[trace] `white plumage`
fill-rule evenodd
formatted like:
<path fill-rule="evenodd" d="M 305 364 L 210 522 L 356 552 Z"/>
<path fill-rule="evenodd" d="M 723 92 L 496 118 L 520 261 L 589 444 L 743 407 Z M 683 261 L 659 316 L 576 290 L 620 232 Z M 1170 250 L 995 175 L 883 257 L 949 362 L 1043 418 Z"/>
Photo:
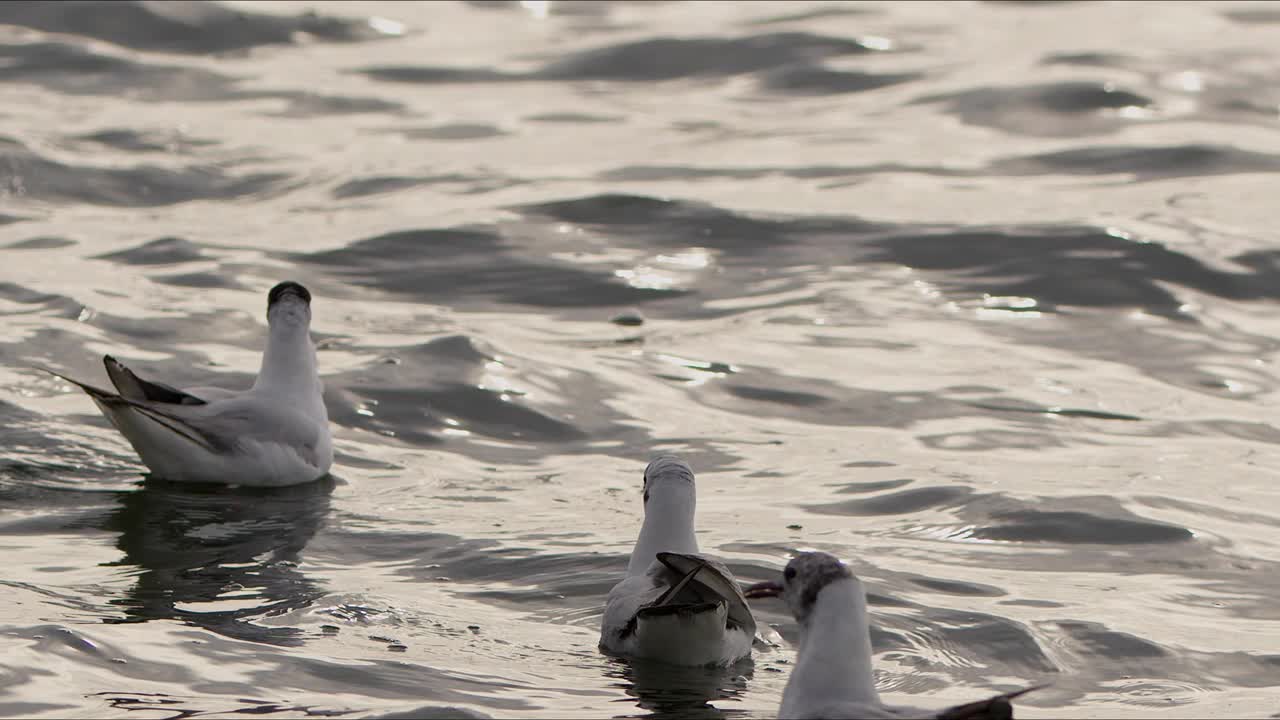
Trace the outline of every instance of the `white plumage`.
<path fill-rule="evenodd" d="M 757 627 L 743 593 L 727 567 L 715 559 L 699 554 L 694 531 L 696 492 L 693 473 L 687 464 L 675 457 L 661 456 L 649 464 L 644 475 L 644 521 L 628 567 L 627 576 L 609 592 L 601 630 L 600 649 L 611 654 L 690 666 L 730 664 L 749 655 Z"/>
<path fill-rule="evenodd" d="M 756 584 L 747 589 L 746 596 L 753 598 L 783 596 L 800 626 L 800 639 L 796 662 L 784 691 L 777 717 L 790 720 L 832 720 L 848 718 L 886 719 L 981 720 L 1007 720 L 1013 717 L 1011 699 L 1036 688 L 1028 688 L 941 710 L 886 705 L 881 702 L 875 687 L 865 593 L 862 583 L 836 557 L 820 552 L 808 552 L 796 556 L 786 565 L 783 584 L 771 581 Z"/>
<path fill-rule="evenodd" d="M 116 393 L 54 373 L 84 390 L 113 425 L 122 433 L 154 475 L 170 481 L 217 483 L 252 486 L 288 486 L 315 480 L 328 473 L 333 459 L 332 441 L 310 331 L 310 293 L 298 283 L 281 282 L 268 295 L 268 337 L 260 371 L 251 389 L 242 392 L 204 387 L 180 390 L 166 384 L 144 380 L 109 355 L 103 361 Z"/>

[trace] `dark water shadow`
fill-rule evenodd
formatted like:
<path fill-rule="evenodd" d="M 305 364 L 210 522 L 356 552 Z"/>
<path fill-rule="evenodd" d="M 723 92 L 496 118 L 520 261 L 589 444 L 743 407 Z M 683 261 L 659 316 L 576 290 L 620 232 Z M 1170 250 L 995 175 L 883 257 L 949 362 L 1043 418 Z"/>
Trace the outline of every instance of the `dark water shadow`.
<path fill-rule="evenodd" d="M 519 246 L 496 231 L 480 228 L 460 228 L 449 230 L 412 230 L 390 233 L 354 242 L 343 248 L 290 257 L 295 261 L 321 269 L 347 283 L 391 293 L 411 295 L 423 301 L 457 306 L 465 301 L 492 299 L 504 304 L 550 308 L 634 304 L 650 297 L 679 295 L 679 291 L 637 288 L 618 282 L 608 274 L 591 272 L 550 258 L 525 257 Z"/>
<path fill-rule="evenodd" d="M 91 641 L 114 656 L 128 659 L 127 665 L 100 663 L 108 673 L 123 676 L 122 686 L 136 685 L 136 679 L 153 682 L 158 678 L 179 686 L 191 695 L 118 690 L 95 693 L 106 703 L 122 710 L 167 711 L 170 718 L 253 716 L 314 717 L 338 717 L 371 711 L 350 708 L 353 695 L 400 707 L 412 704 L 415 710 L 390 713 L 387 718 L 491 717 L 476 710 L 427 705 L 423 702 L 491 707 L 498 717 L 509 716 L 513 711 L 528 710 L 531 705 L 517 694 L 528 689 L 499 675 L 483 675 L 440 669 L 407 661 L 374 659 L 351 663 L 264 648 L 202 632 L 188 632 L 189 639 L 200 643 L 202 662 L 242 668 L 244 681 L 212 680 L 187 665 L 161 665 L 98 641 Z M 315 702 L 304 704 L 274 699 L 301 693 L 316 699 L 332 698 L 326 707 Z"/>
<path fill-rule="evenodd" d="M 35 315 L 70 319 L 78 316 L 83 306 L 72 298 L 59 294 L 42 292 L 14 283 L 0 282 L 0 299 L 21 307 L 1 314 L 2 316 Z"/>
<path fill-rule="evenodd" d="M 1165 545 L 1192 542 L 1196 535 L 1188 528 L 1140 517 L 1109 496 L 1042 497 L 1028 500 L 1001 493 L 976 493 L 970 488 L 958 484 L 904 489 L 831 503 L 805 506 L 810 512 L 850 516 L 910 515 L 926 511 L 950 510 L 967 525 L 966 537 L 981 540 L 1014 543 L 1047 543 L 1068 546 L 1082 544 L 1122 546 Z"/>
<path fill-rule="evenodd" d="M 19 198 L 59 204 L 78 202 L 97 205 L 127 207 L 149 207 L 170 205 L 196 200 L 227 200 L 252 196 L 261 197 L 282 192 L 290 186 L 289 176 L 283 173 L 256 173 L 237 176 L 216 165 L 194 165 L 178 168 L 141 164 L 130 167 L 96 167 L 88 165 L 73 165 L 47 158 L 15 141 L 0 137 L 0 175 L 6 189 Z"/>
<path fill-rule="evenodd" d="M 529 181 L 484 171 L 471 173 L 449 173 L 420 176 L 387 176 L 383 175 L 355 178 L 345 181 L 332 190 L 333 196 L 338 199 L 357 198 L 406 190 L 417 187 L 428 187 L 437 192 L 462 195 L 480 194 L 502 190 L 525 184 Z M 400 131 L 407 136 L 413 136 L 414 130 Z"/>
<path fill-rule="evenodd" d="M 837 4 L 831 4 L 797 12 L 771 16 L 747 21 L 742 24 L 749 26 L 760 26 L 793 23 L 800 23 L 813 20 L 824 20 L 842 17 L 861 17 L 879 15 L 883 13 L 883 9 L 856 5 L 848 2 Z"/>
<path fill-rule="evenodd" d="M 620 390 L 604 379 L 576 367 L 546 367 L 506 354 L 470 336 L 446 335 L 415 345 L 385 348 L 365 347 L 372 361 L 363 367 L 326 376 L 326 400 L 332 423 L 377 433 L 391 442 L 422 446 L 458 441 L 458 433 L 468 433 L 486 441 L 468 444 L 469 451 L 484 456 L 505 451 L 505 462 L 515 461 L 510 450 L 521 448 L 541 455 L 550 444 L 565 453 L 603 439 L 642 438 L 645 430 L 628 425 L 627 416 L 609 407 L 605 399 L 618 396 Z M 509 374 L 511 386 L 488 376 L 494 366 Z M 536 397 L 531 397 L 518 387 L 541 387 Z"/>
<path fill-rule="evenodd" d="M 606 677 L 618 680 L 613 685 L 622 689 L 646 714 L 628 713 L 613 715 L 620 718 L 635 717 L 658 719 L 692 718 L 705 720 L 745 715 L 743 710 L 727 710 L 714 706 L 712 701 L 738 698 L 747 690 L 754 668 L 752 661 L 748 659 L 727 667 L 680 667 L 657 662 L 638 660 L 610 659 L 605 671 Z"/>
<path fill-rule="evenodd" d="M 539 68 L 526 73 L 498 71 L 486 68 L 427 66 L 373 66 L 354 71 L 374 79 L 391 82 L 432 84 L 445 83 L 568 81 L 595 80 L 622 82 L 647 82 L 694 78 L 721 78 L 762 72 L 787 66 L 812 66 L 826 59 L 877 52 L 878 47 L 856 39 L 799 32 L 774 32 L 735 37 L 659 37 L 627 42 L 579 51 L 549 61 Z"/>
<path fill-rule="evenodd" d="M 34 86 L 65 95 L 123 97 L 138 102 L 172 102 L 201 103 L 272 99 L 283 101 L 283 107 L 269 114 L 297 118 L 364 113 L 382 113 L 398 115 L 404 112 L 404 104 L 372 97 L 330 95 L 309 90 L 247 89 L 240 87 L 243 78 L 220 73 L 206 68 L 147 61 L 111 54 L 77 44 L 50 40 L 25 43 L 0 43 L 0 82 Z M 20 6 L 24 3 L 2 3 L 0 7 Z"/>
<path fill-rule="evenodd" d="M 694 245 L 722 252 L 721 262 L 733 270 L 738 260 L 772 253 L 773 271 L 790 266 L 874 263 L 904 266 L 929 272 L 953 299 L 974 299 L 986 295 L 1036 298 L 1038 311 L 1052 311 L 1058 306 L 1136 308 L 1176 320 L 1194 319 L 1179 309 L 1184 303 L 1171 288 L 1182 287 L 1233 300 L 1280 300 L 1280 252 L 1254 251 L 1228 258 L 1240 270 L 1218 269 L 1181 250 L 1102 227 L 1055 225 L 991 226 L 939 226 L 871 223 L 856 217 L 813 216 L 791 217 L 737 213 L 705 203 L 630 195 L 606 194 L 515 208 L 531 220 L 571 223 L 606 234 L 614 243 L 630 247 L 676 247 Z M 1217 157 L 1211 148 L 1189 149 L 1187 155 L 1146 150 L 1129 153 L 1106 147 L 1097 152 L 1112 159 L 1140 155 L 1164 167 L 1149 166 L 1151 172 L 1173 171 L 1182 157 Z M 1280 157 L 1258 166 L 1280 164 Z"/>
<path fill-rule="evenodd" d="M 953 303 L 990 312 L 1056 314 L 1073 329 L 1066 334 L 1033 322 L 1012 326 L 987 323 L 987 332 L 1011 333 L 1017 341 L 1058 346 L 1076 355 L 1128 364 L 1158 380 L 1221 394 L 1225 384 L 1197 364 L 1222 368 L 1221 343 L 1246 343 L 1265 354 L 1275 342 L 1220 327 L 1205 327 L 1186 305 L 1186 291 L 1243 302 L 1280 300 L 1280 254 L 1270 250 L 1250 251 L 1211 264 L 1182 249 L 1105 227 L 1064 225 L 955 226 L 877 223 L 854 217 L 743 213 L 696 201 L 621 194 L 601 194 L 513 207 L 520 221 L 447 229 L 406 230 L 359 240 L 335 250 L 285 256 L 310 271 L 335 279 L 324 291 L 341 295 L 352 285 L 463 310 L 547 313 L 579 319 L 604 316 L 600 308 L 643 305 L 648 318 L 681 320 L 729 315 L 755 309 L 825 302 L 812 283 L 814 267 L 908 267 L 917 271 Z M 825 379 L 786 378 L 763 369 L 735 375 L 693 391 L 714 404 L 825 423 L 882 425 L 885 415 L 858 412 L 869 403 L 906 424 L 933 417 L 992 414 L 1044 430 L 1019 437 L 928 438 L 938 448 L 955 441 L 971 449 L 996 446 L 1027 447 L 1054 440 L 1044 417 L 1131 421 L 1121 434 L 1185 435 L 1203 431 L 1274 440 L 1265 429 L 1212 418 L 1186 423 L 1141 424 L 1133 414 L 1088 407 L 1046 407 L 1008 397 L 939 397 L 925 393 L 844 392 Z M 677 274 L 669 285 L 636 287 L 620 278 L 632 265 L 572 257 L 582 247 L 628 248 L 654 255 L 667 249 L 700 248 L 714 260 L 714 271 Z M 1092 310 L 1140 310 L 1183 327 L 1177 334 L 1115 314 Z M 1272 384 L 1265 374 L 1227 362 L 1248 385 L 1264 389 Z M 471 389 L 441 396 L 445 404 L 470 407 Z M 871 293 L 888 280 L 861 269 Z M 631 341 L 645 344 L 647 332 L 640 331 Z M 707 358 L 731 366 L 733 357 Z M 559 232 L 566 224 L 581 235 Z M 759 295 L 758 306 L 743 300 Z"/>
<path fill-rule="evenodd" d="M 1275 172 L 1280 166 L 1280 155 L 1249 150 L 1223 144 L 1195 143 L 1163 146 L 1097 145 L 1027 155 L 999 157 L 978 168 L 966 169 L 899 163 L 882 163 L 865 165 L 741 166 L 628 165 L 600 172 L 594 177 L 603 182 L 687 182 L 703 180 L 753 180 L 783 177 L 798 180 L 826 180 L 835 183 L 898 173 L 950 178 L 993 178 L 1059 176 L 1078 177 L 1099 176 L 1099 185 L 1120 182 L 1111 176 L 1126 175 L 1126 182 L 1148 182 L 1188 177 Z"/>
<path fill-rule="evenodd" d="M 14 25 L 52 33 L 80 35 L 139 50 L 194 54 L 218 53 L 276 44 L 295 44 L 301 36 L 332 42 L 357 42 L 387 37 L 364 21 L 326 16 L 309 9 L 296 15 L 276 15 L 229 7 L 215 2 L 193 2 L 189 0 L 171 0 L 161 3 L 132 0 L 31 0 L 0 3 L 0 24 Z"/>
<path fill-rule="evenodd" d="M 943 287 L 969 295 L 978 292 L 993 296 L 1033 297 L 1039 310 L 1052 310 L 1058 306 L 1093 307 L 1132 307 L 1175 320 L 1189 321 L 1193 318 L 1179 311 L 1183 302 L 1169 287 L 1184 287 L 1227 299 L 1251 300 L 1280 298 L 1280 264 L 1273 255 L 1250 255 L 1237 257 L 1237 264 L 1249 272 L 1234 272 L 1216 269 L 1187 254 L 1158 243 L 1143 242 L 1112 232 L 1090 227 L 994 228 L 957 229 L 936 233 L 901 233 L 868 242 L 868 259 L 935 272 Z"/>
<path fill-rule="evenodd" d="M 1280 155 L 1253 151 L 1225 144 L 1191 143 L 1181 145 L 1159 146 L 1101 146 L 1074 148 L 1026 156 L 1001 158 L 991 163 L 986 170 L 986 175 L 999 176 L 1071 175 L 1075 176 L 1125 174 L 1133 176 L 1134 181 L 1147 181 L 1186 177 L 1257 173 L 1273 173 L 1280 169 Z"/>
<path fill-rule="evenodd" d="M 179 237 L 161 237 L 131 248 L 92 256 L 90 259 L 106 260 L 120 264 L 137 266 L 170 265 L 212 259 L 200 245 Z"/>
<path fill-rule="evenodd" d="M 578 80 L 650 81 L 694 77 L 722 77 L 751 73 L 797 63 L 813 63 L 824 59 L 875 52 L 874 48 L 856 39 L 820 35 L 802 32 L 778 32 L 731 38 L 716 37 L 654 38 L 581 51 L 563 59 L 554 61 L 534 74 L 537 79 Z"/>
<path fill-rule="evenodd" d="M 1248 24 L 1280 24 L 1280 8 L 1264 5 L 1251 7 L 1230 8 L 1220 14 L 1224 17 L 1237 23 Z"/>
<path fill-rule="evenodd" d="M 1084 136 L 1117 131 L 1133 122 L 1113 112 L 1128 107 L 1146 109 L 1156 104 L 1152 98 L 1116 87 L 1111 83 L 1076 81 L 1004 87 L 980 87 L 952 93 L 930 95 L 914 100 L 912 104 L 940 103 L 944 112 L 957 116 L 967 124 L 994 128 L 1013 133 L 1037 136 Z"/>
<path fill-rule="evenodd" d="M 219 146 L 219 141 L 194 137 L 175 129 L 169 130 L 140 130 L 129 128 L 111 128 L 67 137 L 66 142 L 71 145 L 92 146 L 107 148 L 128 153 L 156 153 L 188 155 L 200 148 Z"/>
<path fill-rule="evenodd" d="M 511 208 L 525 217 L 520 225 L 410 230 L 364 239 L 334 250 L 288 257 L 350 283 L 458 307 L 486 300 L 508 307 L 565 308 L 629 305 L 680 300 L 679 309 L 693 312 L 707 300 L 724 296 L 739 298 L 759 274 L 759 263 L 768 262 L 771 270 L 765 279 L 776 284 L 779 272 L 816 265 L 886 264 L 929 271 L 952 299 L 969 300 L 986 296 L 1034 298 L 1037 312 L 1054 311 L 1058 306 L 1135 308 L 1180 321 L 1193 319 L 1180 310 L 1184 302 L 1171 288 L 1182 287 L 1233 300 L 1280 299 L 1280 254 L 1266 250 L 1230 258 L 1240 270 L 1219 269 L 1177 249 L 1100 227 L 1042 225 L 975 227 L 872 223 L 855 217 L 813 216 L 787 217 L 738 213 L 701 202 L 620 194 L 603 194 Z M 724 273 L 698 277 L 695 287 L 637 287 L 620 282 L 612 266 L 549 260 L 544 237 L 561 222 L 606 236 L 610 245 L 649 250 L 695 246 L 715 251 Z"/>
<path fill-rule="evenodd" d="M 765 73 L 761 79 L 760 88 L 771 92 L 790 95 L 834 95 L 870 91 L 919 79 L 924 76 L 919 73 L 878 73 L 838 70 L 816 65 L 801 64 L 776 69 Z"/>
<path fill-rule="evenodd" d="M 36 236 L 25 240 L 17 241 L 5 246 L 4 249 L 9 250 L 38 250 L 57 249 L 76 245 L 77 241 L 67 238 L 51 236 Z M 0 224 L 4 224 L 1 219 Z"/>
<path fill-rule="evenodd" d="M 626 557 L 592 552 L 547 552 L 533 546 L 504 545 L 492 539 L 462 537 L 443 533 L 391 530 L 366 530 L 345 526 L 337 526 L 326 531 L 326 545 L 341 545 L 344 561 L 398 565 L 397 575 L 419 583 L 448 583 L 453 590 L 471 599 L 511 609 L 525 615 L 532 613 L 549 622 L 562 622 L 569 616 L 576 618 L 589 612 L 602 611 L 603 598 L 625 572 Z"/>
<path fill-rule="evenodd" d="M 196 102 L 222 101 L 237 98 L 236 79 L 207 69 L 148 63 L 98 52 L 67 42 L 45 41 L 25 44 L 0 44 L 0 80 L 39 87 L 67 95 L 120 95 L 128 93 L 132 99 L 144 101 L 158 100 Z M 4 3 L 3 8 L 20 7 L 22 3 Z"/>
<path fill-rule="evenodd" d="M 171 483 L 150 479 L 135 492 L 121 494 L 119 507 L 102 520 L 101 529 L 120 533 L 117 545 L 125 556 L 111 565 L 138 569 L 134 584 L 123 597 L 110 599 L 110 604 L 123 610 L 126 619 L 111 622 L 144 622 L 154 620 L 176 620 L 232 638 L 281 645 L 301 644 L 299 629 L 256 624 L 256 620 L 308 606 L 325 593 L 320 586 L 297 568 L 304 548 L 326 520 L 336 479 L 328 477 L 310 484 L 276 489 L 256 489 Z"/>

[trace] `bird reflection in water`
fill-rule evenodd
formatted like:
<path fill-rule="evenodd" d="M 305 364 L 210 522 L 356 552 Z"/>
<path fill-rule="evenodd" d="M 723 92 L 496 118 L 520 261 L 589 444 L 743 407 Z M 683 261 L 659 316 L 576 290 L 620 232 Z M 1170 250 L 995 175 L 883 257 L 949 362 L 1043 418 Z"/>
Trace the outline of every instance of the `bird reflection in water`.
<path fill-rule="evenodd" d="M 744 714 L 745 710 L 728 710 L 716 707 L 711 702 L 739 697 L 745 690 L 753 672 L 753 662 L 748 658 L 728 666 L 686 667 L 639 659 L 611 658 L 606 674 L 624 681 L 616 685 L 637 701 L 638 708 L 649 711 L 648 714 L 626 714 L 617 717 L 673 718 L 707 719 L 726 718 Z"/>
<path fill-rule="evenodd" d="M 300 629 L 255 624 L 255 619 L 279 615 L 309 605 L 325 592 L 297 568 L 301 552 L 326 519 L 336 481 L 328 475 L 314 483 L 284 488 L 245 488 L 171 483 L 150 478 L 138 491 L 122 494 L 120 507 L 110 514 L 103 529 L 120 533 L 117 545 L 125 556 L 111 565 L 137 568 L 136 581 L 125 596 L 112 599 L 109 604 L 122 608 L 126 616 L 109 622 L 140 622 L 175 619 L 233 638 L 282 645 L 301 644 Z"/>

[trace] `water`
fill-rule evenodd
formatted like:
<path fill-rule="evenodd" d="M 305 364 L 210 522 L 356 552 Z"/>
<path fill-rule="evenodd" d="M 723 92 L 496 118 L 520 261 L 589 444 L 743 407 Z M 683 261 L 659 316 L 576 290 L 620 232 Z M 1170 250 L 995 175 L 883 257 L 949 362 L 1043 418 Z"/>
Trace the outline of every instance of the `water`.
<path fill-rule="evenodd" d="M 595 650 L 602 598 L 622 572 L 639 523 L 641 469 L 654 452 L 680 452 L 699 473 L 701 542 L 748 582 L 771 577 L 799 547 L 842 556 L 869 584 L 880 685 L 887 701 L 939 706 L 1039 681 L 1053 685 L 1018 702 L 1022 717 L 1275 716 L 1280 672 L 1280 431 L 1276 424 L 1280 267 L 1273 212 L 1280 164 L 1280 14 L 1268 3 L 376 3 L 207 5 L 87 2 L 0 5 L 0 425 L 1 647 L 0 716 L 371 715 L 395 710 L 461 708 L 504 717 L 771 716 L 792 661 L 796 627 L 776 600 L 755 604 L 781 645 L 732 670 L 678 672 L 609 660 Z M 286 277 L 309 285 L 338 456 L 333 481 L 268 493 L 143 482 L 135 456 L 79 391 L 31 369 L 32 363 L 99 380 L 104 352 L 171 383 L 248 384 L 263 346 L 265 290 Z"/>

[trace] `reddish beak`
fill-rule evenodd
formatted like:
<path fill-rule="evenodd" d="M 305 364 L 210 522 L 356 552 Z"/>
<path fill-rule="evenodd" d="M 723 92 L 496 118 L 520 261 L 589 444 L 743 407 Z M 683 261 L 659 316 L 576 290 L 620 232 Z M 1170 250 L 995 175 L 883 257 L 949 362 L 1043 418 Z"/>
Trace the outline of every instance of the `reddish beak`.
<path fill-rule="evenodd" d="M 783 586 L 779 583 L 775 581 L 766 581 L 751 585 L 744 590 L 744 596 L 749 599 L 754 599 L 776 597 L 780 596 L 783 591 Z"/>

